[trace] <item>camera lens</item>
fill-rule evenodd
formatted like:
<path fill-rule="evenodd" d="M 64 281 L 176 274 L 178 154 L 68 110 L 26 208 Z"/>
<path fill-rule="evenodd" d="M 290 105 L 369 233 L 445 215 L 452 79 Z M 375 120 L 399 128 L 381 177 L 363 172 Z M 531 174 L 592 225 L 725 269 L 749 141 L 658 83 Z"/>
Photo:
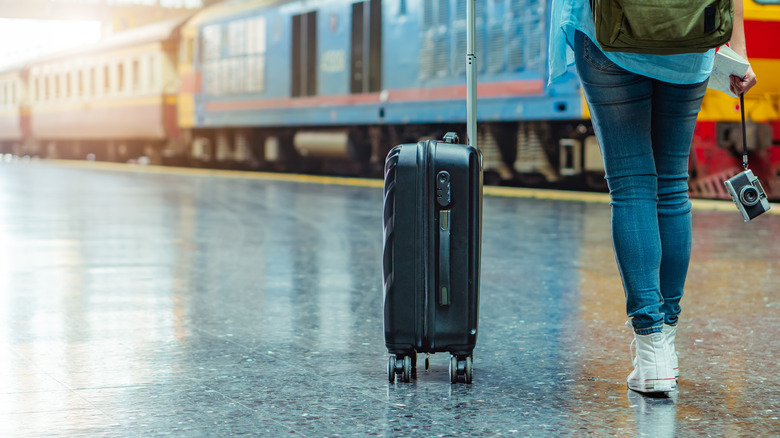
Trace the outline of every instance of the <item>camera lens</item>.
<path fill-rule="evenodd" d="M 758 203 L 759 197 L 758 191 L 755 187 L 751 186 L 744 186 L 740 191 L 740 200 L 744 205 L 748 206 L 752 206 Z"/>

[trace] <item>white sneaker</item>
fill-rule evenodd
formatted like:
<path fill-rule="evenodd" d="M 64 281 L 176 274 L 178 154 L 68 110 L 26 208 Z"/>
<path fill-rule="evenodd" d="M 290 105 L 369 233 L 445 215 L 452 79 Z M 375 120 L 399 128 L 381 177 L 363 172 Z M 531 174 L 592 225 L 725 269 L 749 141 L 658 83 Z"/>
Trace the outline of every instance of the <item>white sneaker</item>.
<path fill-rule="evenodd" d="M 666 338 L 662 332 L 645 335 L 634 334 L 634 340 L 631 344 L 631 349 L 636 348 L 636 355 L 632 350 L 632 361 L 634 369 L 627 378 L 628 387 L 633 390 L 646 393 L 659 392 L 667 392 L 675 390 L 677 386 L 671 364 L 671 359 L 667 345 Z M 627 322 L 628 327 L 631 327 L 631 323 Z"/>
<path fill-rule="evenodd" d="M 667 347 L 670 352 L 671 361 L 671 365 L 674 373 L 675 379 L 679 378 L 678 356 L 676 352 L 675 345 L 677 325 L 672 325 L 664 324 L 662 328 L 662 332 L 666 339 Z"/>

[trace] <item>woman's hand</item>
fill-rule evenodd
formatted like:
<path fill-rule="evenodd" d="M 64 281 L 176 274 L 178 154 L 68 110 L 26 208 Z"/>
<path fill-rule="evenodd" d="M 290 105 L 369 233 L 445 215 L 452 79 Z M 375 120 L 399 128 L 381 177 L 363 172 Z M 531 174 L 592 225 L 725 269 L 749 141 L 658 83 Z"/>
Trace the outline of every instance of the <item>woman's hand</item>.
<path fill-rule="evenodd" d="M 743 5 L 743 0 L 734 0 L 733 5 L 733 29 L 729 46 L 739 55 L 748 60 L 744 28 Z M 746 92 L 755 85 L 757 81 L 756 76 L 751 67 L 749 67 L 744 77 L 730 76 L 730 89 L 734 94 L 739 95 Z"/>
<path fill-rule="evenodd" d="M 757 83 L 757 78 L 751 67 L 749 67 L 744 77 L 741 78 L 737 76 L 733 75 L 730 76 L 730 90 L 738 96 L 741 94 L 745 93 Z"/>

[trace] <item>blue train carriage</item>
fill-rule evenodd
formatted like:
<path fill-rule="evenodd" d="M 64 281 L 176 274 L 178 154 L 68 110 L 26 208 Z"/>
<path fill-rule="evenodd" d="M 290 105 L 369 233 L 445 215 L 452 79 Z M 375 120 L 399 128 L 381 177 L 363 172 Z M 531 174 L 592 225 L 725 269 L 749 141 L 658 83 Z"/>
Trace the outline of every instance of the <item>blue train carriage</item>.
<path fill-rule="evenodd" d="M 180 65 L 179 125 L 192 138 L 191 158 L 196 161 L 243 162 L 300 171 L 300 163 L 339 163 L 359 169 L 380 168 L 386 152 L 395 144 L 465 130 L 465 2 L 452 0 L 369 0 L 261 1 L 227 2 L 200 12 L 184 29 Z M 583 100 L 575 76 L 551 87 L 546 86 L 548 5 L 544 0 L 477 0 L 477 28 L 479 145 L 483 151 L 487 175 L 498 179 L 529 178 L 541 181 L 558 181 L 563 177 L 581 173 L 588 154 L 582 151 L 596 148 L 586 118 Z"/>

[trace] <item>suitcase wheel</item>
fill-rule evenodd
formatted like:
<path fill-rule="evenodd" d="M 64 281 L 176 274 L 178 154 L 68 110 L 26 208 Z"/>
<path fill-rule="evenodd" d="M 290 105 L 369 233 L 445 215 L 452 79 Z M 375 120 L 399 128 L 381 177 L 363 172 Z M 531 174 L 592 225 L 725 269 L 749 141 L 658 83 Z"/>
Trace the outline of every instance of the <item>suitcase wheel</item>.
<path fill-rule="evenodd" d="M 389 381 L 390 383 L 394 383 L 396 378 L 396 357 L 393 355 L 391 355 L 388 360 L 388 375 Z"/>
<path fill-rule="evenodd" d="M 388 378 L 390 383 L 394 383 L 396 378 L 396 374 L 400 375 L 400 380 L 404 382 L 408 382 L 411 380 L 413 365 L 412 357 L 408 356 L 396 357 L 395 355 L 391 355 L 388 360 Z"/>
<path fill-rule="evenodd" d="M 473 356 L 471 355 L 466 356 L 460 355 L 451 355 L 449 369 L 450 373 L 451 383 L 457 383 L 461 380 L 468 384 L 472 383 L 473 375 Z"/>

